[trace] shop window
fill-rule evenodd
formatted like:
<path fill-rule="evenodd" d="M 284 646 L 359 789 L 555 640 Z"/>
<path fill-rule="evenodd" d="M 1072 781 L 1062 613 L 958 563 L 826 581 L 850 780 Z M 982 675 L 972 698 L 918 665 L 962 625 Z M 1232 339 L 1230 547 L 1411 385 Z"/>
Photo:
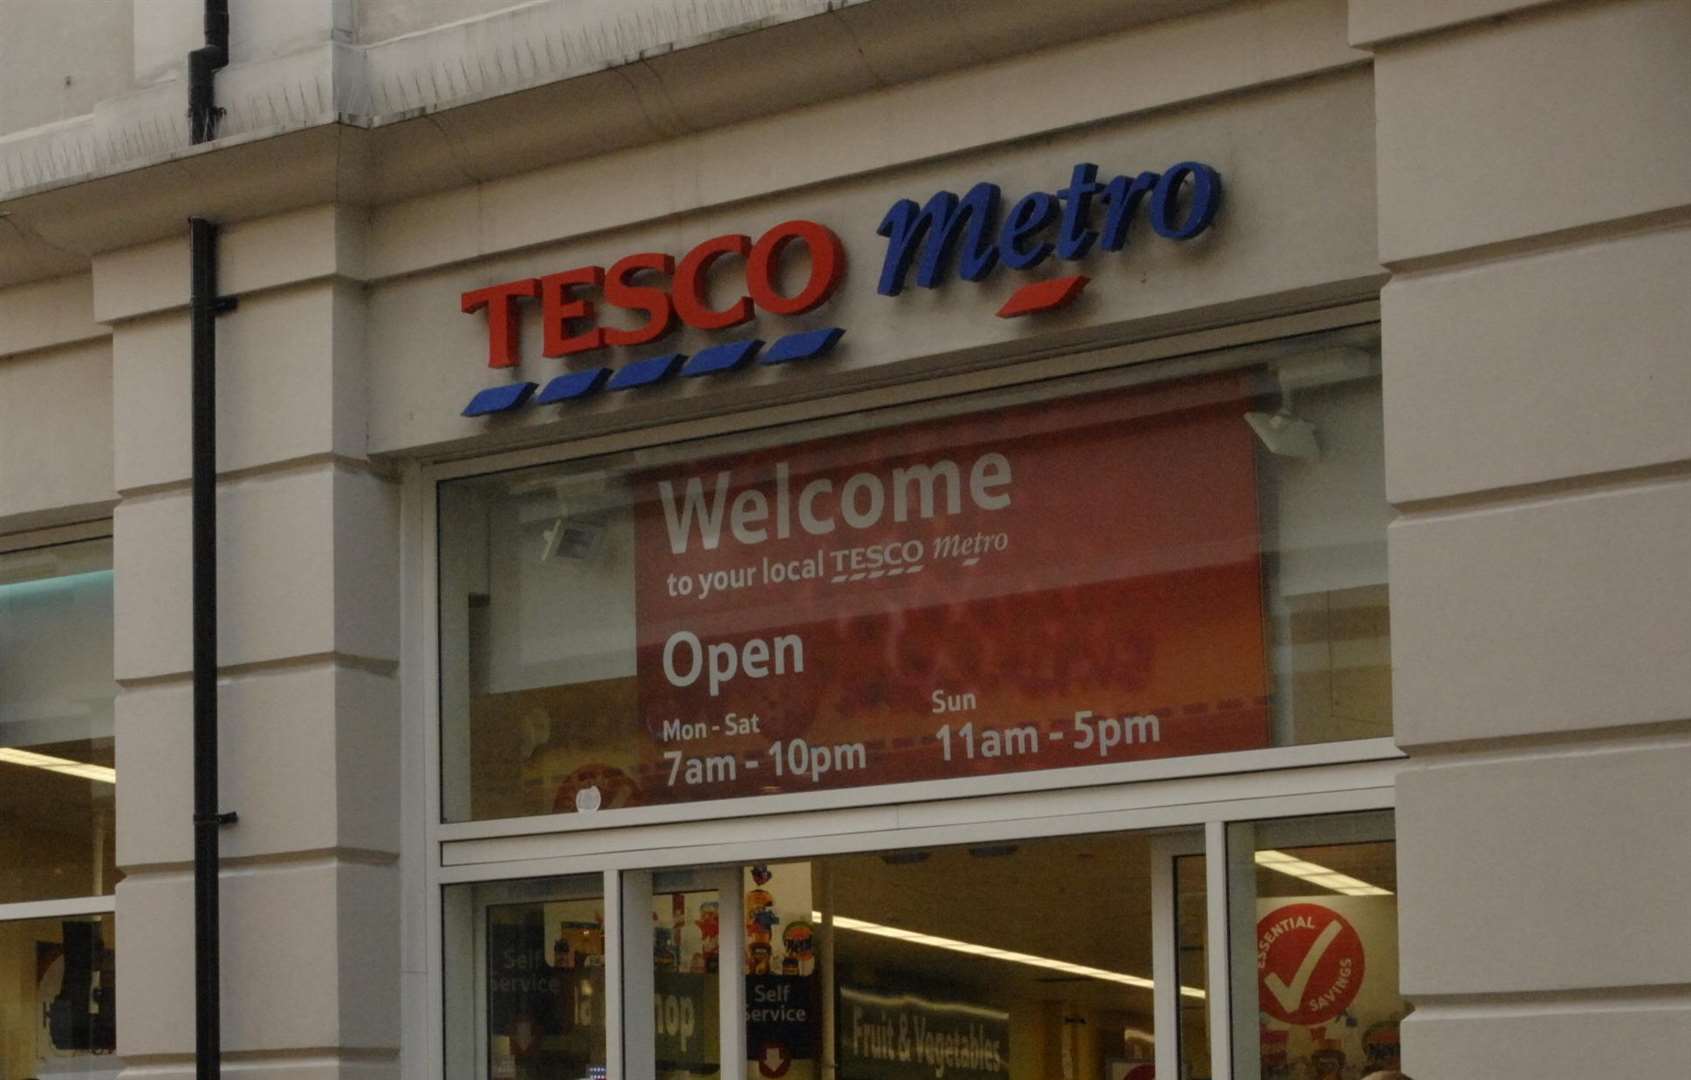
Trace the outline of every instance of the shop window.
<path fill-rule="evenodd" d="M 111 894 L 118 877 L 114 854 L 115 770 L 111 547 L 109 539 L 0 554 L 0 904 Z"/>
<path fill-rule="evenodd" d="M 1398 922 L 1395 844 L 1389 840 L 1362 840 L 1370 820 L 1341 818 L 1259 825 L 1254 830 L 1254 876 L 1239 883 L 1253 895 L 1259 1044 L 1239 1048 L 1257 1067 L 1263 1080 L 1341 1080 L 1400 1067 L 1399 1028 L 1410 1009 L 1398 990 Z"/>
<path fill-rule="evenodd" d="M 123 1064 L 114 1058 L 116 1007 L 115 925 L 112 894 L 119 877 L 115 862 L 115 786 L 111 544 L 105 539 L 0 551 L 0 1077 L 116 1077 Z"/>
<path fill-rule="evenodd" d="M 1267 1080 L 1344 1080 L 1402 1068 L 1397 1034 L 1411 1008 L 1398 989 L 1397 853 L 1388 812 L 1229 824 L 1225 839 L 1229 865 L 1226 917 L 1231 943 L 1229 998 L 1233 1020 L 1233 1076 Z"/>
<path fill-rule="evenodd" d="M 1391 734 L 1380 404 L 1374 357 L 1357 349 L 1292 350 L 1269 366 L 1067 396 L 1049 388 L 535 468 L 444 482 L 439 491 L 442 817 L 451 822 L 588 812 L 849 788 L 934 781 L 1087 767 L 1086 783 L 1109 779 L 1098 767 Z"/>

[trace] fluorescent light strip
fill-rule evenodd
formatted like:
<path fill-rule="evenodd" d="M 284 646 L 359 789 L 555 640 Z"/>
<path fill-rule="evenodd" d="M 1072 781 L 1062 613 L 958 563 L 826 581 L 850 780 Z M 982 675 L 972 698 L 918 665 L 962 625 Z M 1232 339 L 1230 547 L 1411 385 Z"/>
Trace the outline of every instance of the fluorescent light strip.
<path fill-rule="evenodd" d="M 114 768 L 100 766 L 14 748 L 0 748 L 0 763 L 32 767 L 73 777 L 116 785 L 116 772 Z"/>
<path fill-rule="evenodd" d="M 832 920 L 835 927 L 906 942 L 944 949 L 961 953 L 1054 970 L 1069 974 L 1122 984 L 1142 989 L 1153 989 L 1154 983 L 1150 979 L 997 948 L 907 930 L 843 916 L 836 915 Z M 1206 996 L 1205 990 L 1183 986 L 1179 989 L 1182 995 L 1202 999 Z M 811 919 L 819 926 L 823 920 L 823 913 L 813 910 Z"/>
<path fill-rule="evenodd" d="M 1257 865 L 1300 879 L 1344 895 L 1355 896 L 1389 896 L 1394 894 L 1390 891 L 1277 850 L 1265 850 L 1256 852 L 1255 859 Z"/>
<path fill-rule="evenodd" d="M 924 1004 L 924 999 L 914 994 L 880 994 L 854 987 L 850 991 L 851 996 L 883 1007 L 897 1008 Z M 998 1022 L 1009 1021 L 1009 1014 L 1001 1009 L 951 1002 L 946 1002 L 945 1007 L 948 1012 L 960 1013 Z"/>

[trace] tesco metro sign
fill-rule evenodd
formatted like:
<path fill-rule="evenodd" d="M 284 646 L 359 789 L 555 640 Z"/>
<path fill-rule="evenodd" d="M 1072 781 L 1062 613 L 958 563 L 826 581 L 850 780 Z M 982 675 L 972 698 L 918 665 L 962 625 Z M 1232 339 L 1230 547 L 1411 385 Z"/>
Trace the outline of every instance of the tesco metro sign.
<path fill-rule="evenodd" d="M 463 292 L 461 311 L 485 316 L 489 368 L 519 368 L 524 319 L 539 318 L 542 358 L 567 359 L 652 346 L 684 326 L 717 334 L 757 321 L 761 327 L 820 309 L 836 294 L 846 274 L 847 254 L 839 235 L 821 223 L 802 219 L 779 223 L 755 238 L 737 232 L 704 239 L 678 258 L 663 252 L 633 252 L 606 266 L 588 265 Z M 876 231 L 885 241 L 876 289 L 891 299 L 909 285 L 940 288 L 953 272 L 964 281 L 984 282 L 1001 267 L 1030 272 L 1052 258 L 1073 263 L 1101 252 L 1120 252 L 1144 229 L 1165 240 L 1188 241 L 1209 229 L 1220 205 L 1223 181 L 1208 164 L 1187 160 L 1163 170 L 1099 179 L 1096 164 L 1075 164 L 1066 187 L 1023 195 L 1005 208 L 1000 186 L 983 181 L 961 196 L 940 190 L 923 203 L 901 198 L 886 212 Z M 462 413 L 467 416 L 493 415 L 522 407 L 578 401 L 601 391 L 651 387 L 674 376 L 695 377 L 733 371 L 750 363 L 779 364 L 825 356 L 841 340 L 843 327 L 788 332 L 771 342 L 745 336 L 711 345 L 690 356 L 670 351 L 612 367 L 589 366 L 554 377 L 543 389 L 533 381 L 512 381 L 478 392 Z M 1077 274 L 1032 282 L 1019 287 L 995 312 L 1003 319 L 1063 308 L 1078 297 L 1090 278 Z M 623 313 L 609 324 L 599 318 L 605 308 Z"/>

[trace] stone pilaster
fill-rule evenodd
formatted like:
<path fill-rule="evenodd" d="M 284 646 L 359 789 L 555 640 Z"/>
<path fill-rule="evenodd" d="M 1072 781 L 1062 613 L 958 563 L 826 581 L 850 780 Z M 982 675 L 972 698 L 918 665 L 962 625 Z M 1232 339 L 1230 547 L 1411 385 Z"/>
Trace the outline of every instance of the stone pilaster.
<path fill-rule="evenodd" d="M 1399 783 L 1403 993 L 1419 1006 L 1404 1030 L 1406 1071 L 1436 1080 L 1514 1080 L 1681 1074 L 1691 1036 L 1691 794 L 1691 424 L 1691 310 L 1684 288 L 1691 257 L 1691 6 L 1670 0 L 1551 4 L 1510 0 L 1401 4 L 1386 0 L 1351 0 L 1352 43 L 1375 51 L 1381 258 L 1394 275 L 1382 293 L 1388 496 L 1401 513 L 1390 534 L 1397 739 L 1413 759 Z"/>
<path fill-rule="evenodd" d="M 330 207 L 242 224 L 223 233 L 222 284 L 241 304 L 218 324 L 221 805 L 241 815 L 222 835 L 223 1048 L 228 1072 L 293 1080 L 397 1076 L 399 1043 L 398 546 L 398 489 L 364 459 L 363 290 L 357 279 L 362 221 Z M 191 595 L 186 244 L 174 241 L 96 259 L 96 312 L 113 326 L 116 579 L 116 644 L 120 862 L 127 875 L 118 890 L 122 1006 L 118 1050 L 134 1076 L 173 1077 L 193 1074 Z"/>

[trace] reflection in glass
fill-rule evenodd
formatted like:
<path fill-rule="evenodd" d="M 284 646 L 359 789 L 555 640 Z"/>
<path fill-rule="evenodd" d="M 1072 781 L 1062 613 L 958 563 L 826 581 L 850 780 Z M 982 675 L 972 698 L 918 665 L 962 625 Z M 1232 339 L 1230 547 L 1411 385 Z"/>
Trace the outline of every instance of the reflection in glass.
<path fill-rule="evenodd" d="M 108 914 L 47 919 L 0 922 L 0 1077 L 26 1077 L 68 1075 L 84 1080 L 117 1076 L 123 1063 L 112 1056 L 116 1043 L 115 918 Z"/>
<path fill-rule="evenodd" d="M 604 1080 L 606 1061 L 606 1018 L 604 925 L 599 876 L 453 887 L 447 889 L 448 1074 L 503 1080 Z M 470 1035 L 477 1013 L 486 1037 Z M 473 926 L 479 931 L 472 937 L 463 931 Z M 480 993 L 465 994 L 473 985 Z"/>
<path fill-rule="evenodd" d="M 0 554 L 0 904 L 111 893 L 117 880 L 114 837 L 115 783 L 111 541 L 102 540 Z"/>
<path fill-rule="evenodd" d="M 1384 492 L 1383 424 L 1378 383 L 1363 378 L 1322 382 L 1295 362 L 1280 365 L 1271 385 L 1282 389 L 1277 403 L 1313 425 L 1320 452 L 1313 459 L 1276 453 L 1260 441 L 1257 452 L 1268 604 L 1267 626 L 1275 678 L 1273 696 L 1276 745 L 1308 744 L 1391 735 L 1391 675 L 1385 530 L 1391 514 Z M 1330 362 L 1315 354 L 1313 366 Z M 1298 385 L 1295 397 L 1285 388 Z"/>
<path fill-rule="evenodd" d="M 1326 351 L 1223 374 L 1045 401 L 1010 395 L 914 420 L 818 438 L 812 426 L 450 481 L 439 488 L 443 816 L 452 821 L 506 818 L 1035 770 L 1389 735 L 1390 691 L 1380 399 L 1372 355 Z M 1268 442 L 1246 417 L 1290 410 L 1312 427 L 1315 453 Z"/>

